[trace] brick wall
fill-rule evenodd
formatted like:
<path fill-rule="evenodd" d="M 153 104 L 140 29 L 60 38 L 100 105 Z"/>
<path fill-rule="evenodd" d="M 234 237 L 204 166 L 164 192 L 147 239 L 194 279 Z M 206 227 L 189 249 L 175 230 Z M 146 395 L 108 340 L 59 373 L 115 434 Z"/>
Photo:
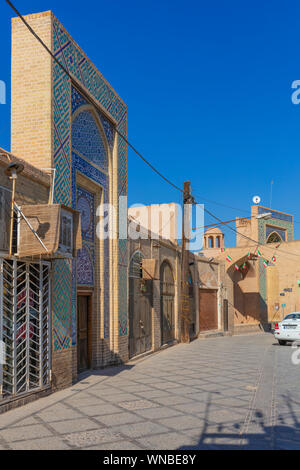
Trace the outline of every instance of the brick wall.
<path fill-rule="evenodd" d="M 55 391 L 66 387 L 72 384 L 73 378 L 73 365 L 72 348 L 66 350 L 60 351 L 52 351 L 52 389 Z"/>
<path fill-rule="evenodd" d="M 16 202 L 20 205 L 25 204 L 44 203 L 48 203 L 50 184 L 50 177 L 46 174 L 40 172 L 29 166 L 22 160 L 17 159 L 11 155 L 9 159 L 3 156 L 0 157 L 0 185 L 9 189 L 10 191 L 12 188 L 12 181 L 5 175 L 4 170 L 11 161 L 19 161 L 25 165 L 24 171 L 19 175 L 16 184 Z M 2 153 L 1 148 L 0 153 Z"/>
<path fill-rule="evenodd" d="M 55 195 L 62 193 L 68 202 L 62 201 L 60 196 L 55 200 L 69 204 L 70 200 L 69 187 L 70 179 L 68 175 L 64 178 L 66 164 L 65 159 L 71 161 L 69 139 L 71 132 L 71 107 L 69 102 L 68 91 L 70 83 L 66 84 L 64 77 L 60 77 L 61 70 L 54 66 L 51 58 L 18 18 L 13 18 L 12 26 L 12 148 L 15 153 L 21 155 L 39 168 L 48 168 L 57 165 Z M 119 288 L 119 254 L 121 250 L 117 240 L 113 240 L 110 247 L 110 338 L 104 338 L 104 329 L 103 296 L 104 291 L 103 246 L 95 244 L 96 263 L 95 268 L 95 284 L 92 294 L 92 332 L 91 336 L 92 346 L 91 365 L 94 369 L 128 359 L 128 350 L 124 346 L 128 336 L 119 338 L 119 321 L 121 297 L 125 291 Z M 26 16 L 27 21 L 53 52 L 55 45 L 55 38 L 61 41 L 60 33 L 67 35 L 75 60 L 81 52 L 86 60 L 87 74 L 91 75 L 90 82 L 85 74 L 85 83 L 81 82 L 79 66 L 75 72 L 69 63 L 75 81 L 101 110 L 126 134 L 126 107 L 105 79 L 79 48 L 50 11 Z M 122 187 L 122 195 L 126 194 L 126 166 L 124 162 L 126 154 L 116 137 L 112 158 L 110 173 L 110 200 L 118 211 L 118 184 Z M 74 380 L 77 360 L 74 350 L 72 356 L 72 374 Z M 96 208 L 100 202 L 101 192 L 99 187 L 95 189 L 96 199 Z M 65 360 L 63 356 L 58 356 L 53 366 L 53 372 L 56 367 L 60 370 L 58 357 L 62 357 L 62 365 Z M 53 315 L 59 324 L 61 312 L 54 309 Z M 103 82 L 105 86 L 94 87 L 95 83 Z M 57 154 L 62 157 L 57 164 Z M 63 320 L 71 320 L 71 311 L 69 317 Z M 58 60 L 64 60 L 62 54 Z M 108 105 L 110 99 L 113 105 Z M 59 185 L 60 191 L 56 191 Z M 65 308 L 63 314 L 67 313 Z"/>
<path fill-rule="evenodd" d="M 11 90 L 11 145 L 12 153 L 22 158 L 28 159 L 31 163 L 39 168 L 48 168 L 52 166 L 52 59 L 19 19 L 13 18 L 12 23 Z M 26 16 L 28 22 L 51 50 L 52 48 L 52 15 L 50 11 Z"/>
<path fill-rule="evenodd" d="M 178 261 L 177 246 L 165 240 L 155 240 L 148 238 L 144 239 L 140 238 L 136 240 L 131 239 L 129 240 L 128 261 L 129 266 L 131 258 L 136 251 L 140 251 L 146 259 L 155 259 L 157 264 L 157 278 L 152 281 L 153 288 L 152 317 L 152 352 L 160 349 L 162 345 L 161 314 L 161 309 L 160 274 L 160 268 L 163 262 L 167 261 L 172 268 L 175 286 L 174 309 L 175 331 L 175 339 L 179 340 L 180 336 L 180 330 L 179 311 L 178 307 L 179 301 L 180 277 Z"/>

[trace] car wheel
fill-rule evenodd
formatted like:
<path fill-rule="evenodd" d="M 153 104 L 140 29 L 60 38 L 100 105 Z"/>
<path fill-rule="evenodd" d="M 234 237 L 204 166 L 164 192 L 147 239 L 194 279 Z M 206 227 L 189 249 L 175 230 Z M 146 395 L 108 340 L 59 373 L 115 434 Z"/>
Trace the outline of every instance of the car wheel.
<path fill-rule="evenodd" d="M 285 345 L 286 343 L 286 341 L 284 340 L 278 340 L 280 346 L 281 345 Z"/>

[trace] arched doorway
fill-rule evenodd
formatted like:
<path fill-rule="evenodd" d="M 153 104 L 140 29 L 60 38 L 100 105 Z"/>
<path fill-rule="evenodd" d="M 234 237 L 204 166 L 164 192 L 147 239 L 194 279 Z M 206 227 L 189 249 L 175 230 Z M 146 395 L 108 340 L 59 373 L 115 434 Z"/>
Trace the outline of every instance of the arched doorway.
<path fill-rule="evenodd" d="M 267 243 L 281 243 L 283 241 L 279 234 L 275 231 L 274 231 L 268 236 Z"/>
<path fill-rule="evenodd" d="M 132 257 L 129 268 L 129 356 L 133 357 L 148 351 L 152 349 L 152 294 L 153 290 L 152 285 L 152 281 L 143 281 L 142 276 L 142 270 L 141 266 L 143 255 L 141 252 L 136 252 Z"/>
<path fill-rule="evenodd" d="M 232 264 L 227 272 L 233 283 L 234 326 L 245 324 L 257 324 L 263 321 L 265 314 L 265 306 L 262 301 L 257 285 L 258 277 L 257 268 L 255 265 L 255 261 L 249 260 L 245 257 L 235 261 L 234 265 L 240 268 L 237 271 Z"/>
<path fill-rule="evenodd" d="M 78 370 L 83 370 L 90 367 L 97 359 L 97 347 L 94 340 L 94 332 L 99 330 L 101 324 L 104 338 L 109 342 L 110 336 L 110 314 L 111 264 L 110 265 L 111 249 L 110 240 L 104 236 L 103 226 L 97 225 L 97 209 L 101 203 L 113 202 L 110 192 L 110 180 L 112 172 L 111 155 L 112 149 L 109 144 L 108 135 L 103 125 L 102 116 L 96 108 L 85 102 L 84 98 L 73 88 L 72 93 L 72 126 L 71 130 L 72 156 L 72 206 L 81 213 L 82 248 L 73 264 L 72 286 L 74 293 L 77 289 L 77 337 L 75 337 L 76 327 L 73 323 L 72 331 L 73 335 L 72 342 L 77 345 Z M 96 282 L 99 275 L 100 282 Z"/>
<path fill-rule="evenodd" d="M 190 316 L 190 322 L 189 331 L 190 339 L 194 338 L 196 335 L 196 320 L 195 301 L 194 290 L 193 279 L 191 273 L 190 271 L 188 280 L 189 284 L 189 296 Z"/>
<path fill-rule="evenodd" d="M 167 261 L 164 261 L 161 266 L 160 271 L 160 282 L 161 304 L 161 324 L 162 344 L 165 344 L 174 340 L 175 338 L 175 322 L 174 307 L 175 289 L 174 278 L 171 266 Z"/>

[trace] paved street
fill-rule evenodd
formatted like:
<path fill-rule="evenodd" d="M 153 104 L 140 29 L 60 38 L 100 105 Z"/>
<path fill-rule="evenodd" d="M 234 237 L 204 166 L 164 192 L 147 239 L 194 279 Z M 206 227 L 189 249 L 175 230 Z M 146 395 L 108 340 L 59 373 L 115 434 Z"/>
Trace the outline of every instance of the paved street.
<path fill-rule="evenodd" d="M 227 449 L 240 448 L 263 449 L 295 449 L 300 447 L 300 389 L 299 385 L 300 367 L 292 364 L 291 355 L 294 350 L 289 346 L 279 347 L 270 334 L 262 334 L 197 340 L 189 345 L 179 345 L 122 367 L 107 369 L 88 376 L 72 387 L 0 416 L 0 449 L 7 449 L 170 449 Z"/>

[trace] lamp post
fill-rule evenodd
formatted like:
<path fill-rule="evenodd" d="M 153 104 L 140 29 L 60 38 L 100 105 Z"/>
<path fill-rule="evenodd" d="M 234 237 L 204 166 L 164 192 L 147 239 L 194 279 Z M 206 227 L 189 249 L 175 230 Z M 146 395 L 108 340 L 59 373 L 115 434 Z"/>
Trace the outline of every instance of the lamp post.
<path fill-rule="evenodd" d="M 21 173 L 24 169 L 24 165 L 20 164 L 22 163 L 13 162 L 8 165 L 5 170 L 5 174 L 12 180 L 12 195 L 11 202 L 10 223 L 10 232 L 9 251 L 9 255 L 11 258 L 12 254 L 13 231 L 14 211 L 15 197 L 15 193 L 16 181 L 19 173 Z"/>
<path fill-rule="evenodd" d="M 269 212 L 265 213 L 264 213 L 256 215 L 255 218 L 258 219 L 268 220 L 272 218 L 272 213 L 267 213 Z"/>

